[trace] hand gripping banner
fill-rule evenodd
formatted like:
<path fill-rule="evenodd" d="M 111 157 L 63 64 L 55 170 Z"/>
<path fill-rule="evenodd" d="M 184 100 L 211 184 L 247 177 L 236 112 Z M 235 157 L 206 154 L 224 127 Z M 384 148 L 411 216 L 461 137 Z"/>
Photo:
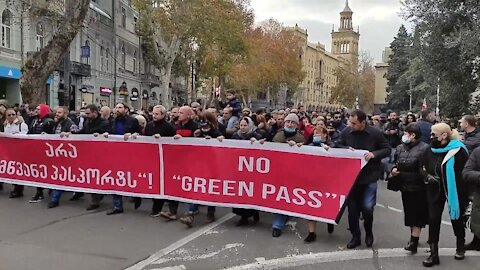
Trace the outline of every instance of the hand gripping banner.
<path fill-rule="evenodd" d="M 68 138 L 61 138 L 57 135 L 38 135 L 20 136 L 0 135 L 0 181 L 8 183 L 57 189 L 92 193 L 115 194 L 148 198 L 161 198 L 186 202 L 225 207 L 250 208 L 268 212 L 277 213 L 330 223 L 338 223 L 343 211 L 345 202 L 358 174 L 366 163 L 363 156 L 366 151 L 354 151 L 343 149 L 331 149 L 327 151 L 320 147 L 304 146 L 300 147 L 277 143 L 252 144 L 248 141 L 225 140 L 221 142 L 214 139 L 194 138 L 165 138 L 141 137 L 124 141 L 123 136 L 97 137 L 90 135 L 73 135 Z"/>

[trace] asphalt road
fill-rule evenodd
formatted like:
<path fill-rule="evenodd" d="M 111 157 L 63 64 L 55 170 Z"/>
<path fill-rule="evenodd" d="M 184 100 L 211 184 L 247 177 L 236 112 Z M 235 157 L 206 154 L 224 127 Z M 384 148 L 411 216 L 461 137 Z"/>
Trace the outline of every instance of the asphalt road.
<path fill-rule="evenodd" d="M 364 244 L 355 250 L 346 250 L 345 246 L 350 238 L 345 214 L 332 235 L 327 233 L 325 224 L 318 224 L 317 242 L 306 244 L 302 241 L 307 233 L 305 220 L 292 219 L 281 238 L 271 238 L 271 214 L 262 213 L 259 225 L 235 228 L 236 217 L 227 209 L 217 209 L 217 222 L 205 225 L 206 208 L 201 208 L 201 212 L 195 219 L 195 226 L 190 229 L 178 222 L 165 222 L 160 218 L 149 217 L 151 202 L 147 199 L 139 210 L 133 210 L 133 205 L 124 199 L 125 214 L 106 216 L 105 212 L 111 205 L 111 197 L 104 198 L 101 209 L 94 212 L 85 211 L 89 198 L 76 202 L 69 202 L 70 193 L 64 194 L 59 208 L 47 209 L 47 201 L 36 204 L 29 204 L 28 199 L 35 191 L 28 188 L 23 199 L 8 199 L 9 185 L 5 185 L 6 190 L 0 192 L 0 270 L 46 270 L 59 269 L 78 270 L 89 269 L 110 270 L 125 269 L 132 270 L 165 269 L 172 270 L 183 269 L 314 269 L 423 269 L 421 262 L 427 256 L 426 249 L 427 231 L 422 232 L 421 243 L 422 248 L 415 257 L 402 250 L 409 238 L 409 229 L 403 226 L 403 216 L 400 194 L 387 191 L 383 182 L 379 182 L 378 203 L 375 212 L 374 230 L 375 240 L 373 248 L 366 248 Z M 441 265 L 434 269 L 480 269 L 480 252 L 468 252 L 466 260 L 458 262 L 453 259 L 455 240 L 445 212 L 441 235 Z M 472 239 L 468 232 L 467 241 Z M 184 210 L 185 206 L 181 204 L 180 209 Z"/>

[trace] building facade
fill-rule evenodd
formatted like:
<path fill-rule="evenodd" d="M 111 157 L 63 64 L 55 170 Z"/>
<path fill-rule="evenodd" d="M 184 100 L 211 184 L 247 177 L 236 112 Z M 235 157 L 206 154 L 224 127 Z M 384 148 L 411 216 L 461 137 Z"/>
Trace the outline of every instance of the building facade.
<path fill-rule="evenodd" d="M 59 66 L 47 82 L 47 103 L 53 106 L 68 106 L 73 110 L 77 110 L 88 104 L 114 106 L 116 102 L 122 101 L 134 108 L 139 109 L 158 104 L 170 104 L 170 93 L 161 93 L 160 71 L 142 59 L 140 41 L 136 31 L 136 26 L 139 16 L 138 12 L 134 9 L 130 0 L 91 0 L 89 12 L 82 28 L 71 44 L 68 52 Z M 50 24 L 48 19 L 30 19 L 27 12 L 22 12 L 21 1 L 2 1 L 0 5 L 2 19 L 0 53 L 0 99 L 6 99 L 11 104 L 22 103 L 18 82 L 21 75 L 20 69 L 28 55 L 43 48 L 52 37 L 54 27 Z"/>
<path fill-rule="evenodd" d="M 387 100 L 387 93 L 388 81 L 386 76 L 388 71 L 390 55 L 393 53 L 390 47 L 386 47 L 382 54 L 382 63 L 377 63 L 375 66 L 375 85 L 374 108 L 374 114 L 380 114 L 381 110 L 387 103 L 386 98 Z"/>
<path fill-rule="evenodd" d="M 340 26 L 336 32 L 334 28 L 331 33 L 332 39 L 332 45 L 331 52 L 328 52 L 323 44 L 319 43 L 312 43 L 308 41 L 308 31 L 297 26 L 291 28 L 300 39 L 302 48 L 302 53 L 301 58 L 303 70 L 305 73 L 305 78 L 298 88 L 295 94 L 295 106 L 304 105 L 306 109 L 310 111 L 323 110 L 333 110 L 341 108 L 341 104 L 334 104 L 330 102 L 333 88 L 337 85 L 337 78 L 335 74 L 336 69 L 340 67 L 346 67 L 349 63 L 356 68 L 358 61 L 359 39 L 360 35 L 358 31 L 354 31 L 353 26 L 353 13 L 347 0 L 344 10 L 340 14 Z"/>

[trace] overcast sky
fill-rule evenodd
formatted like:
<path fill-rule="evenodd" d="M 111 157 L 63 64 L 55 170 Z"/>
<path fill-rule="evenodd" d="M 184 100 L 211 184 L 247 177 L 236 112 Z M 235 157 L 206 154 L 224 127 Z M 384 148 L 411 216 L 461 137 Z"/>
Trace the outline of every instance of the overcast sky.
<path fill-rule="evenodd" d="M 337 30 L 340 20 L 340 13 L 345 6 L 345 0 L 251 0 L 251 4 L 255 11 L 256 21 L 258 22 L 273 18 L 281 22 L 286 26 L 293 26 L 297 24 L 301 27 L 308 30 L 309 37 L 309 41 L 314 43 L 319 42 L 326 45 L 327 50 L 331 52 L 331 36 L 332 24 Z M 399 0 L 349 0 L 349 5 L 353 12 L 353 21 L 355 29 L 360 26 L 360 50 L 365 50 L 373 57 L 375 62 L 381 62 L 382 52 L 386 46 L 388 47 L 396 34 L 400 25 L 406 23 L 399 15 L 401 5 Z"/>

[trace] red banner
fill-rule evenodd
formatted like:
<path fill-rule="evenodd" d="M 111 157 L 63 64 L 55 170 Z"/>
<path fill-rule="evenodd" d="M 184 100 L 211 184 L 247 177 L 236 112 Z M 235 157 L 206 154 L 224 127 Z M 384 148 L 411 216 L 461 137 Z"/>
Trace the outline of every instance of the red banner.
<path fill-rule="evenodd" d="M 91 135 L 72 136 L 68 139 L 62 139 L 54 135 L 16 137 L 10 136 L 0 136 L 0 180 L 4 182 L 58 189 L 108 194 L 117 194 L 150 198 L 164 198 L 202 204 L 255 209 L 332 223 L 338 222 L 346 199 L 360 170 L 365 164 L 363 157 L 364 151 L 354 151 L 339 149 L 331 149 L 327 151 L 319 147 L 301 146 L 290 147 L 286 144 L 267 143 L 263 145 L 246 141 L 234 141 L 228 140 L 221 142 L 214 140 L 183 138 L 176 140 L 169 138 L 155 139 L 151 137 L 142 137 L 126 142 L 119 135 L 108 138 L 95 138 Z"/>

